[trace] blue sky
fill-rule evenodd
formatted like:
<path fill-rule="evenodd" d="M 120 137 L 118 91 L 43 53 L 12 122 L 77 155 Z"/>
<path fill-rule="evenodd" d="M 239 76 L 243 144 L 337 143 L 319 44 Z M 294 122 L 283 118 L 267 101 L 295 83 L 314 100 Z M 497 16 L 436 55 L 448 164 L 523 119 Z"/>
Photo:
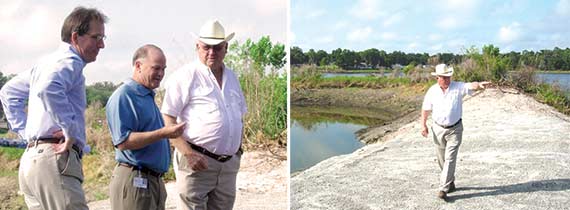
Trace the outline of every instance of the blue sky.
<path fill-rule="evenodd" d="M 360 51 L 371 48 L 383 49 L 388 52 L 394 51 L 435 53 L 444 52 L 461 53 L 466 47 L 475 46 L 480 49 L 482 45 L 493 44 L 501 49 L 501 52 L 549 49 L 556 47 L 565 48 L 570 47 L 570 0 L 465 0 L 401 0 L 397 1 L 381 0 L 343 0 L 339 1 L 319 0 L 291 0 L 291 26 L 289 36 L 291 46 L 299 46 L 305 51 L 311 49 L 322 49 L 330 53 L 333 49 L 342 48 Z"/>
<path fill-rule="evenodd" d="M 192 1 L 181 0 L 171 1 L 138 0 L 134 1 L 99 0 L 81 0 L 77 1 L 61 0 L 44 1 L 40 0 L 0 0 L 0 71 L 5 74 L 11 74 L 20 72 L 32 67 L 41 56 L 54 51 L 59 44 L 61 26 L 66 16 L 77 6 L 97 7 L 111 19 L 106 25 L 106 47 L 100 51 L 97 61 L 88 64 L 84 70 L 87 84 L 99 81 L 121 82 L 132 75 L 131 59 L 134 52 L 138 47 L 148 43 L 156 44 L 164 50 L 167 58 L 167 76 L 179 67 L 196 57 L 193 38 L 190 33 L 198 33 L 201 26 L 207 19 L 218 19 L 224 26 L 227 32 L 236 32 L 234 39 L 243 43 L 248 37 L 257 41 L 261 36 L 269 35 L 273 42 L 285 43 L 287 39 L 287 0 L 251 0 L 229 1 L 222 0 Z"/>

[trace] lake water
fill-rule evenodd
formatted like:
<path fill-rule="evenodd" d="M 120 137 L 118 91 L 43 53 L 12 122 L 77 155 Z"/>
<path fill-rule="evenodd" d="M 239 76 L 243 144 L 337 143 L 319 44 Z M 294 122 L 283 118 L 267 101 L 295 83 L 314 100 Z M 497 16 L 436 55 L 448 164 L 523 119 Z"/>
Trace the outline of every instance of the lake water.
<path fill-rule="evenodd" d="M 294 172 L 306 169 L 316 164 L 321 161 L 334 156 L 351 153 L 365 144 L 357 140 L 355 132 L 368 126 L 355 123 L 315 119 L 318 117 L 307 117 L 311 119 L 301 119 L 301 117 L 297 117 L 292 113 L 291 118 L 290 147 L 291 172 Z M 301 112 L 305 108 L 301 107 L 293 106 L 291 110 L 296 113 Z"/>
<path fill-rule="evenodd" d="M 570 73 L 539 73 L 541 74 L 537 74 L 537 79 L 552 84 L 559 84 L 562 89 L 570 91 Z"/>

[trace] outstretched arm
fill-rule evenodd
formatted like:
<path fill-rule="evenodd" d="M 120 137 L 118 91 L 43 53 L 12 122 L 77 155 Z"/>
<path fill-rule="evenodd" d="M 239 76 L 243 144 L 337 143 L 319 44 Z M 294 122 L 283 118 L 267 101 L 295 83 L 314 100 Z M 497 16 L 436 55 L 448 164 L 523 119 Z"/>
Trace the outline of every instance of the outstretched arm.
<path fill-rule="evenodd" d="M 179 123 L 181 124 L 168 125 L 162 128 L 153 131 L 141 132 L 131 132 L 125 141 L 116 146 L 120 150 L 134 150 L 139 149 L 163 139 L 164 138 L 176 138 L 180 136 L 183 132 L 185 127 L 185 123 Z"/>
<path fill-rule="evenodd" d="M 471 90 L 485 89 L 486 88 L 491 84 L 491 82 L 485 81 L 481 82 L 471 82 L 469 88 Z"/>

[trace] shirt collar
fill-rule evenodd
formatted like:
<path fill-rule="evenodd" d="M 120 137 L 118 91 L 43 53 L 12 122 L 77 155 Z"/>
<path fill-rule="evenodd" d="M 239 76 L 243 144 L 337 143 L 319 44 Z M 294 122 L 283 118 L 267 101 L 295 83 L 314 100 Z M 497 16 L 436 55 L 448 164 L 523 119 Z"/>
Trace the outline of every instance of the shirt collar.
<path fill-rule="evenodd" d="M 81 57 L 78 52 L 77 49 L 68 43 L 64 42 L 61 42 L 58 48 L 58 51 L 67 52 L 69 52 L 76 56 L 78 58 L 85 64 L 85 61 Z"/>
<path fill-rule="evenodd" d="M 207 73 L 211 73 L 211 69 L 208 66 L 201 62 L 199 58 L 197 58 L 197 61 L 199 69 L 206 72 Z M 226 71 L 226 67 L 225 63 L 222 63 L 222 69 L 224 75 Z"/>
<path fill-rule="evenodd" d="M 131 78 L 129 78 L 123 83 L 132 89 L 136 94 L 141 96 L 145 96 L 149 94 L 153 97 L 155 96 L 155 92 L 154 91 L 147 88 L 137 82 Z"/>

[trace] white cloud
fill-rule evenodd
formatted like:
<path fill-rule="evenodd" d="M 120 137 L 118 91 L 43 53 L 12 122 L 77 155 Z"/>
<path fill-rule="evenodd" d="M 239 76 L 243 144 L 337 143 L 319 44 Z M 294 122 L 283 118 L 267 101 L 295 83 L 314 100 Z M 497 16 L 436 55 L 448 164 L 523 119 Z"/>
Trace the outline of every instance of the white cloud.
<path fill-rule="evenodd" d="M 434 45 L 431 47 L 429 48 L 434 52 L 439 52 L 443 49 L 443 45 L 441 44 L 437 44 L 435 45 Z"/>
<path fill-rule="evenodd" d="M 430 34 L 428 38 L 430 41 L 438 41 L 442 39 L 442 36 L 439 34 Z"/>
<path fill-rule="evenodd" d="M 54 43 L 56 43 L 59 38 L 59 29 L 60 25 L 49 20 L 56 19 L 56 18 L 49 9 L 43 7 L 38 5 L 39 6 L 34 6 L 28 7 L 29 13 L 28 15 L 24 15 L 11 11 L 3 10 L 3 15 L 0 20 L 0 38 L 4 40 L 11 40 L 5 43 L 18 48 L 40 48 L 50 46 Z"/>
<path fill-rule="evenodd" d="M 392 32 L 383 32 L 381 35 L 381 37 L 382 39 L 387 41 L 391 40 L 395 40 L 397 36 L 398 35 Z"/>
<path fill-rule="evenodd" d="M 557 5 L 555 11 L 557 15 L 564 16 L 570 16 L 570 0 L 560 0 Z"/>
<path fill-rule="evenodd" d="M 236 32 L 236 36 L 232 41 L 236 40 L 242 43 L 247 38 L 257 41 L 261 36 L 269 35 L 272 42 L 286 43 L 288 38 L 295 40 L 295 37 L 287 37 L 287 1 L 281 0 L 249 0 L 236 2 L 232 1 L 214 0 L 203 2 L 175 1 L 165 4 L 161 4 L 154 1 L 145 0 L 132 4 L 122 1 L 93 1 L 89 0 L 69 1 L 60 1 L 56 4 L 50 2 L 22 0 L 0 0 L 0 47 L 0 70 L 5 73 L 17 73 L 28 69 L 35 64 L 37 59 L 56 49 L 60 39 L 60 31 L 62 22 L 72 9 L 78 5 L 97 8 L 109 17 L 109 21 L 105 26 L 107 37 L 106 46 L 99 55 L 96 62 L 88 65 L 85 72 L 87 83 L 104 80 L 117 82 L 132 75 L 129 59 L 136 48 L 147 43 L 153 43 L 159 46 L 165 51 L 167 58 L 167 73 L 175 70 L 183 64 L 195 59 L 194 39 L 190 35 L 191 31 L 196 33 L 205 20 L 215 18 L 220 20 L 228 32 Z M 188 14 L 188 8 L 201 8 Z"/>
<path fill-rule="evenodd" d="M 393 25 L 398 23 L 401 22 L 401 21 L 405 15 L 403 13 L 399 12 L 394 14 L 386 18 L 383 22 L 383 26 L 385 27 Z"/>
<path fill-rule="evenodd" d="M 408 45 L 407 47 L 412 50 L 416 49 L 419 45 L 417 42 L 413 42 L 409 44 Z"/>
<path fill-rule="evenodd" d="M 519 23 L 517 22 L 515 22 L 508 26 L 504 26 L 499 29 L 499 32 L 498 37 L 500 42 L 506 43 L 510 43 L 515 41 L 519 39 L 521 34 L 521 28 Z"/>
<path fill-rule="evenodd" d="M 323 10 L 316 10 L 314 11 L 313 11 L 307 14 L 307 18 L 312 19 L 320 17 L 326 14 L 327 13 Z"/>
<path fill-rule="evenodd" d="M 444 0 L 442 3 L 443 7 L 448 10 L 460 13 L 469 13 L 474 11 L 477 7 L 480 1 L 476 0 Z"/>
<path fill-rule="evenodd" d="M 252 6 L 253 5 L 257 13 L 258 14 L 267 15 L 271 16 L 273 14 L 282 12 L 286 10 L 287 8 L 287 1 L 279 0 L 254 0 L 249 2 Z"/>
<path fill-rule="evenodd" d="M 333 26 L 333 30 L 336 30 L 334 31 L 344 29 L 348 26 L 348 22 L 343 20 L 338 22 Z"/>
<path fill-rule="evenodd" d="M 448 30 L 456 28 L 460 25 L 459 24 L 456 18 L 457 17 L 446 17 L 441 20 L 440 21 L 437 25 L 439 27 L 443 29 Z"/>
<path fill-rule="evenodd" d="M 366 41 L 372 32 L 372 28 L 370 27 L 366 27 L 364 28 L 360 28 L 352 31 L 348 34 L 347 39 L 350 41 Z"/>
<path fill-rule="evenodd" d="M 349 13 L 358 18 L 363 19 L 369 19 L 367 20 L 375 19 L 381 15 L 383 14 L 379 8 L 379 4 L 378 6 L 379 1 L 375 0 L 359 0 L 352 8 L 349 12 Z"/>
<path fill-rule="evenodd" d="M 288 35 L 289 39 L 289 43 L 294 43 L 296 39 L 296 36 L 294 32 L 292 31 L 290 31 Z"/>
<path fill-rule="evenodd" d="M 315 40 L 315 42 L 321 44 L 325 44 L 332 43 L 334 41 L 334 37 L 332 36 L 323 36 L 325 37 L 320 37 Z"/>

